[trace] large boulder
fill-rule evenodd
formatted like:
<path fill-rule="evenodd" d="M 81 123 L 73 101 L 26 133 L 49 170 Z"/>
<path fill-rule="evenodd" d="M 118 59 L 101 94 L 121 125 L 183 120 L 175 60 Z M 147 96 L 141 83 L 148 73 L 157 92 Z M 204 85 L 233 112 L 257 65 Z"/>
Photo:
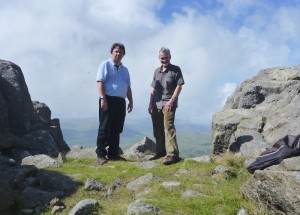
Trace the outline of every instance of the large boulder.
<path fill-rule="evenodd" d="M 28 209 L 34 212 L 38 212 L 46 207 L 52 198 L 67 194 L 76 189 L 77 184 L 69 178 L 58 173 L 52 174 L 46 171 L 39 170 L 33 165 L 39 166 L 42 160 L 44 163 L 46 155 L 53 157 L 57 157 L 59 153 L 67 153 L 70 149 L 64 140 L 60 125 L 59 119 L 51 119 L 51 110 L 46 104 L 36 101 L 32 102 L 21 68 L 12 62 L 0 60 L 0 191 L 1 195 L 0 206 L 0 214 L 19 214 L 15 204 L 19 203 L 19 209 Z M 23 164 L 33 157 L 41 158 L 38 165 L 31 161 L 32 165 L 26 165 L 20 166 L 23 159 Z"/>
<path fill-rule="evenodd" d="M 0 106 L 1 110 L 0 125 L 0 129 L 3 130 L 8 129 L 7 124 L 11 132 L 16 135 L 22 135 L 27 133 L 30 129 L 31 124 L 33 119 L 33 107 L 31 99 L 21 68 L 15 64 L 7 61 L 0 60 Z"/>
<path fill-rule="evenodd" d="M 256 157 L 266 149 L 270 147 L 279 139 L 288 134 L 292 135 L 296 135 L 300 133 L 300 66 L 292 67 L 278 67 L 262 70 L 254 77 L 241 83 L 232 95 L 228 98 L 222 111 L 214 114 L 212 121 L 212 134 L 213 154 L 219 154 L 228 151 L 251 157 Z"/>
<path fill-rule="evenodd" d="M 51 110 L 46 104 L 36 101 L 32 102 L 21 68 L 12 62 L 0 60 L 0 140 L 0 150 L 5 150 L 5 153 L 14 151 L 15 152 L 21 152 L 25 150 L 33 155 L 38 154 L 46 154 L 56 158 L 59 152 L 67 153 L 70 149 L 64 140 L 60 126 L 59 119 L 51 119 Z M 18 155 L 21 153 L 12 153 L 15 159 L 21 158 L 23 157 Z"/>
<path fill-rule="evenodd" d="M 298 135 L 300 131 L 300 66 L 292 67 L 279 67 L 261 70 L 257 75 L 252 78 L 241 83 L 234 92 L 227 100 L 222 111 L 214 114 L 212 122 L 212 134 L 213 154 L 217 155 L 228 151 L 248 157 L 245 163 L 247 165 L 268 148 L 271 148 L 276 141 L 287 135 Z M 254 202 L 261 208 L 267 211 L 271 214 L 300 214 L 300 207 L 298 206 L 299 198 L 298 192 L 300 188 L 299 179 L 299 156 L 282 161 L 279 165 L 272 166 L 262 171 L 256 170 L 250 180 L 243 185 L 241 189 L 244 196 Z"/>

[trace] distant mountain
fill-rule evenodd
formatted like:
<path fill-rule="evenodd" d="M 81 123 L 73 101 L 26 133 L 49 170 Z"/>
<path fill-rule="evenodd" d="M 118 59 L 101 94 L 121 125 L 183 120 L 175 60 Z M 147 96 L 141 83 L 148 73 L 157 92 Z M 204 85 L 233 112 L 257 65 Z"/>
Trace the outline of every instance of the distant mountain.
<path fill-rule="evenodd" d="M 183 120 L 177 119 L 176 124 L 177 136 L 181 157 L 194 157 L 209 154 L 211 150 L 211 134 L 209 125 L 202 125 Z M 90 147 L 95 147 L 99 123 L 97 118 L 60 118 L 61 127 L 65 140 L 70 147 L 74 145 L 81 145 L 85 148 Z M 143 139 L 146 136 L 153 140 L 152 127 L 151 118 L 133 119 L 131 118 L 126 120 L 123 133 L 121 135 L 121 148 L 126 149 Z"/>

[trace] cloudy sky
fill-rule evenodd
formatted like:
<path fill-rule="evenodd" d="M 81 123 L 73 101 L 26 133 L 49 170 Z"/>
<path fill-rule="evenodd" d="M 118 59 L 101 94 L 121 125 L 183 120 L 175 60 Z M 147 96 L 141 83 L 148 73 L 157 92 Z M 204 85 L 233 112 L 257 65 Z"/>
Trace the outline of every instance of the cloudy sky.
<path fill-rule="evenodd" d="M 97 117 L 98 107 L 98 97 L 95 78 L 99 64 L 110 57 L 110 47 L 113 42 L 121 42 L 125 44 L 127 53 L 122 62 L 130 69 L 134 101 L 134 111 L 126 116 L 131 119 L 147 116 L 148 101 L 151 81 L 154 69 L 159 66 L 158 49 L 163 46 L 170 48 L 172 56 L 171 62 L 181 67 L 185 81 L 180 98 L 177 117 L 202 124 L 210 124 L 213 113 L 221 110 L 226 99 L 243 80 L 253 77 L 260 69 L 278 66 L 292 66 L 300 63 L 300 1 L 294 0 L 170 0 L 0 0 L 0 59 L 12 61 L 22 68 L 32 99 L 46 103 L 52 111 L 52 118 L 73 117 Z"/>

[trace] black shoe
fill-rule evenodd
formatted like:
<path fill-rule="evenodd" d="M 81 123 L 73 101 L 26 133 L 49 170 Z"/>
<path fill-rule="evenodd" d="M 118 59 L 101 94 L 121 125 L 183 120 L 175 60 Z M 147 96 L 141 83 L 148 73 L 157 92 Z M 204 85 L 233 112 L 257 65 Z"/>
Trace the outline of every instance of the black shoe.
<path fill-rule="evenodd" d="M 108 162 L 108 159 L 105 157 L 98 157 L 98 161 L 99 165 L 102 165 Z"/>
<path fill-rule="evenodd" d="M 149 159 L 149 161 L 151 161 L 159 159 L 162 157 L 166 156 L 164 155 L 155 155 L 155 156 Z"/>
<path fill-rule="evenodd" d="M 168 165 L 179 162 L 180 160 L 180 158 L 175 156 L 166 156 L 163 160 L 163 164 L 166 165 Z"/>
<path fill-rule="evenodd" d="M 114 157 L 109 157 L 109 160 L 114 161 L 128 161 L 126 159 L 120 156 L 112 156 Z"/>

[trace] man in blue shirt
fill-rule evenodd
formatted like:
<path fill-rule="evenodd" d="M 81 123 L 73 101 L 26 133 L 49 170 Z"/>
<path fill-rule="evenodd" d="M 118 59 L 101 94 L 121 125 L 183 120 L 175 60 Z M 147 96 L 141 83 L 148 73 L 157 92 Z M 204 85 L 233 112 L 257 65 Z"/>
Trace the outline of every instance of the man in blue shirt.
<path fill-rule="evenodd" d="M 123 65 L 121 61 L 125 54 L 125 48 L 123 44 L 119 43 L 114 43 L 111 48 L 111 59 L 102 62 L 99 67 L 96 77 L 99 96 L 99 125 L 97 141 L 97 147 L 96 151 L 99 164 L 102 165 L 109 160 L 126 160 L 119 156 L 119 151 L 120 133 L 122 133 L 126 114 L 126 103 L 125 98 L 127 97 L 129 101 L 127 108 L 129 114 L 133 108 L 133 101 L 131 87 L 130 77 L 128 69 Z"/>

